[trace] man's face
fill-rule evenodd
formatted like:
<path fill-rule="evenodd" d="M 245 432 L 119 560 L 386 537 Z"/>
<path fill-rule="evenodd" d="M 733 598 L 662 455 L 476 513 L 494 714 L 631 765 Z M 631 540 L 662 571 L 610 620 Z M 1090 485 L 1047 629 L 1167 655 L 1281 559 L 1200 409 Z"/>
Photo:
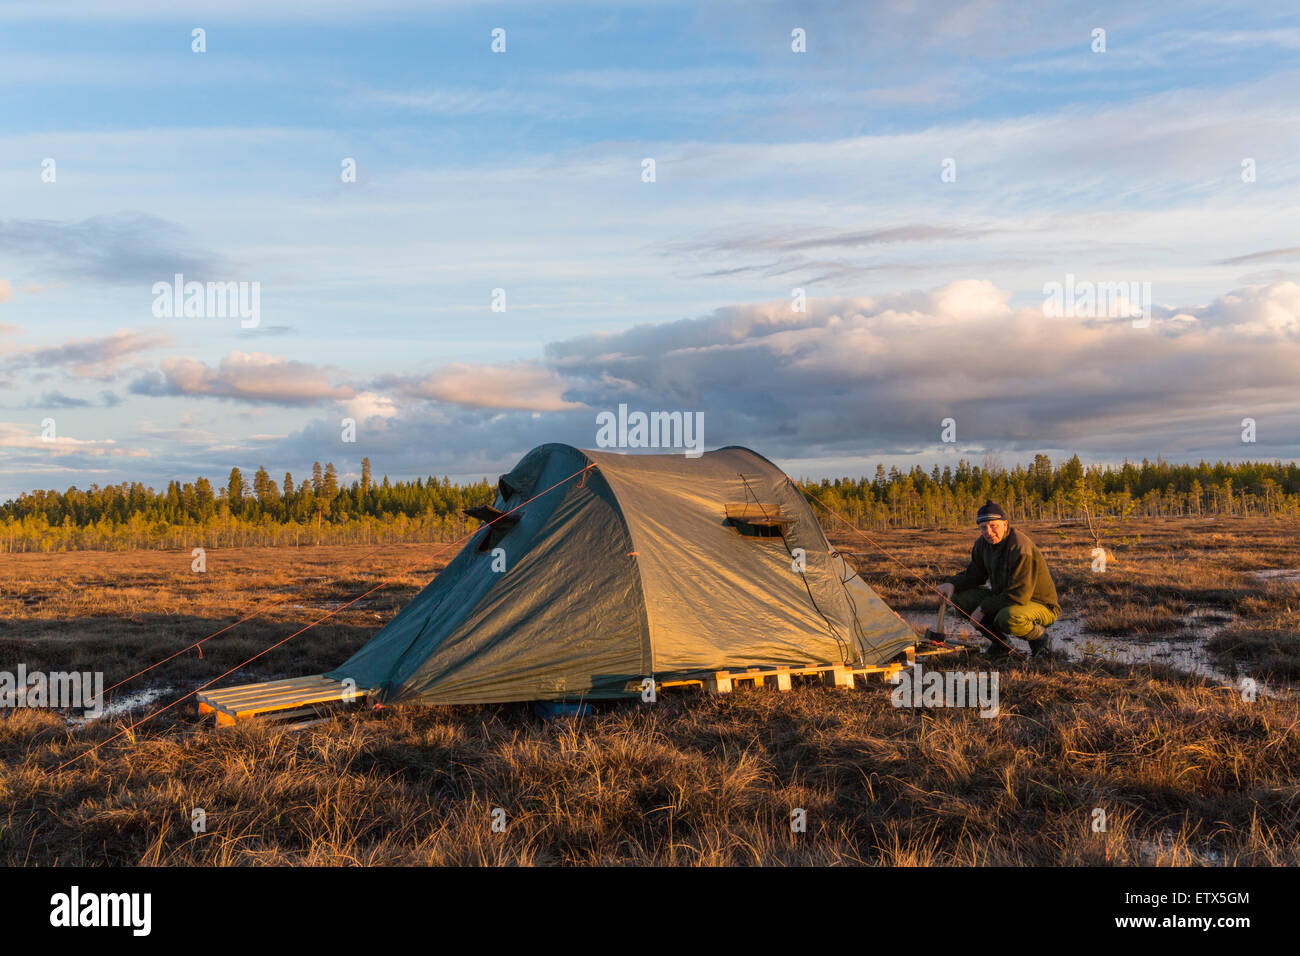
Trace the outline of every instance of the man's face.
<path fill-rule="evenodd" d="M 994 519 L 985 522 L 980 525 L 980 530 L 983 537 L 990 543 L 995 545 L 999 543 L 1006 537 L 1009 525 L 1006 520 L 998 519 Z"/>

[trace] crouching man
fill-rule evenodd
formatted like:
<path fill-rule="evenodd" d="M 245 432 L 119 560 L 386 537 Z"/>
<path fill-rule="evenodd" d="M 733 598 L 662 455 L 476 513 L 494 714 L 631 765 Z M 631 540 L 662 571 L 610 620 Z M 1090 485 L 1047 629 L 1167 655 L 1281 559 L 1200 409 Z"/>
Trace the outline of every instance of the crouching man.
<path fill-rule="evenodd" d="M 978 625 L 995 635 L 989 653 L 1004 654 L 1010 649 L 1009 636 L 1027 640 L 1034 656 L 1051 650 L 1051 639 L 1045 630 L 1056 620 L 1060 610 L 1056 589 L 1042 553 L 1024 532 L 1011 528 L 1006 515 L 1000 506 L 990 501 L 979 509 L 976 520 L 982 535 L 974 542 L 969 565 L 964 571 L 947 579 L 938 589 Z"/>

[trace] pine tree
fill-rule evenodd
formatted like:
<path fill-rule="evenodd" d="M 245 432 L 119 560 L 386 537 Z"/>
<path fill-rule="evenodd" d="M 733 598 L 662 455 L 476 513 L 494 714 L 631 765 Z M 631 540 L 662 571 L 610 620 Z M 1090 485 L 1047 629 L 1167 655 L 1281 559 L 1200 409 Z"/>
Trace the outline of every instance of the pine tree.
<path fill-rule="evenodd" d="M 240 470 L 236 466 L 230 471 L 226 492 L 226 497 L 232 514 L 238 514 L 242 504 L 244 483 Z"/>
<path fill-rule="evenodd" d="M 269 497 L 268 486 L 270 482 L 269 474 L 264 466 L 259 466 L 255 474 L 253 485 L 253 490 L 256 497 L 263 506 L 267 504 Z"/>

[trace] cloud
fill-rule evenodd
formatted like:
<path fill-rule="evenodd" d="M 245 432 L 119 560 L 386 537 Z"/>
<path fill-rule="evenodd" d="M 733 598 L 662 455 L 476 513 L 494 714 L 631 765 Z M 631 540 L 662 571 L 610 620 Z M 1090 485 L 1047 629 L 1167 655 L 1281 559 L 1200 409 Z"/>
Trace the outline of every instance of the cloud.
<path fill-rule="evenodd" d="M 564 396 L 565 380 L 554 372 L 535 362 L 524 361 L 500 365 L 475 365 L 456 363 L 446 365 L 428 377 L 395 381 L 404 397 L 435 399 L 440 402 L 476 408 L 552 411 L 582 408 L 582 403 L 570 401 Z"/>
<path fill-rule="evenodd" d="M 1289 247 L 1280 249 L 1270 250 L 1219 260 L 1213 265 L 1235 265 L 1277 260 L 1290 261 L 1300 260 L 1300 247 Z"/>
<path fill-rule="evenodd" d="M 507 467 L 529 448 L 546 440 L 595 445 L 595 412 L 626 403 L 631 409 L 704 412 L 706 445 L 743 444 L 779 460 L 847 461 L 1002 453 L 1008 460 L 1045 448 L 1067 449 L 1094 460 L 1154 454 L 1221 457 L 1295 454 L 1300 418 L 1293 385 L 1300 376 L 1300 285 L 1290 282 L 1230 292 L 1204 304 L 1174 308 L 1155 306 L 1149 328 L 1134 328 L 1130 319 L 1047 318 L 1040 307 L 1011 307 L 1010 293 L 985 280 L 962 280 L 924 291 L 869 297 L 810 299 L 805 313 L 794 313 L 788 301 L 728 306 L 707 315 L 551 343 L 540 362 L 449 366 L 421 379 L 390 384 L 407 400 L 397 414 L 359 432 L 355 456 L 368 455 L 396 473 L 486 474 Z M 277 450 L 290 460 L 302 459 L 337 437 L 335 423 L 322 420 L 293 435 Z M 1239 440 L 1241 418 L 1255 417 L 1269 442 L 1243 449 Z M 956 419 L 959 446 L 939 442 L 942 419 Z"/>
<path fill-rule="evenodd" d="M 0 220 L 0 253 L 31 260 L 34 266 L 50 274 L 71 279 L 87 279 L 116 283 L 161 281 L 181 272 L 191 279 L 216 278 L 228 268 L 219 257 L 208 251 L 194 248 L 187 231 L 176 223 L 143 213 L 121 213 L 93 217 L 78 221 L 34 220 Z"/>
<path fill-rule="evenodd" d="M 6 456 L 24 452 L 39 452 L 41 456 L 51 455 L 55 456 L 78 455 L 92 458 L 109 457 L 150 457 L 147 450 L 120 446 L 113 439 L 87 440 L 61 435 L 56 432 L 54 440 L 46 440 L 42 435 L 40 426 L 24 423 L 0 422 L 0 448 L 6 449 Z M 9 464 L 16 460 L 11 458 Z"/>
<path fill-rule="evenodd" d="M 10 353 L 4 366 L 11 370 L 45 370 L 53 367 L 70 368 L 75 375 L 82 378 L 109 379 L 119 366 L 131 359 L 144 353 L 170 345 L 175 340 L 171 334 L 121 330 L 108 336 L 92 339 L 74 340 L 55 346 L 22 349 Z"/>
<path fill-rule="evenodd" d="M 68 396 L 58 391 L 48 391 L 41 396 L 38 402 L 32 403 L 30 407 L 54 409 L 63 408 L 80 408 L 89 407 L 93 404 L 90 400 Z"/>
<path fill-rule="evenodd" d="M 215 368 L 192 358 L 174 357 L 162 360 L 159 371 L 148 372 L 131 383 L 130 392 L 151 396 L 204 396 L 248 402 L 293 406 L 314 404 L 322 401 L 352 399 L 357 393 L 350 386 L 333 384 L 327 369 L 262 353 L 247 353 L 236 351 L 225 356 Z"/>
<path fill-rule="evenodd" d="M 0 302 L 7 302 L 13 299 L 13 290 L 11 282 L 6 279 L 0 279 Z"/>
<path fill-rule="evenodd" d="M 788 252 L 831 247 L 866 247 L 895 243 L 980 238 L 997 230 L 989 228 L 935 226 L 919 224 L 871 230 L 808 229 L 776 234 L 766 230 L 711 240 L 669 244 L 670 249 L 685 251 L 714 251 L 719 252 L 764 250 Z"/>
<path fill-rule="evenodd" d="M 399 410 L 393 399 L 380 393 L 371 391 L 361 391 L 354 396 L 340 403 L 342 409 L 346 415 L 359 422 L 363 422 L 375 418 L 391 418 L 397 415 Z"/>

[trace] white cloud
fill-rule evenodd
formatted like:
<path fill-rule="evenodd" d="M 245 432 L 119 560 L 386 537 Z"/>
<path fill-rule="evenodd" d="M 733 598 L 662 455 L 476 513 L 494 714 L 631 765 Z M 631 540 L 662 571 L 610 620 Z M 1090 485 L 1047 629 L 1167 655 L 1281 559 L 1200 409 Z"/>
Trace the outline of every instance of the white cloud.
<path fill-rule="evenodd" d="M 406 382 L 402 389 L 406 395 L 475 408 L 556 411 L 582 408 L 582 403 L 567 400 L 564 396 L 565 382 L 561 376 L 537 363 L 524 361 L 500 365 L 473 365 L 461 363 L 448 364 L 425 378 Z"/>
<path fill-rule="evenodd" d="M 329 399 L 350 399 L 357 393 L 349 386 L 332 384 L 329 370 L 312 365 L 262 353 L 248 353 L 234 351 L 225 356 L 215 368 L 189 357 L 170 357 L 160 362 L 160 372 L 148 373 L 131 384 L 131 391 L 143 395 L 204 396 L 249 402 L 290 405 L 309 404 Z"/>

